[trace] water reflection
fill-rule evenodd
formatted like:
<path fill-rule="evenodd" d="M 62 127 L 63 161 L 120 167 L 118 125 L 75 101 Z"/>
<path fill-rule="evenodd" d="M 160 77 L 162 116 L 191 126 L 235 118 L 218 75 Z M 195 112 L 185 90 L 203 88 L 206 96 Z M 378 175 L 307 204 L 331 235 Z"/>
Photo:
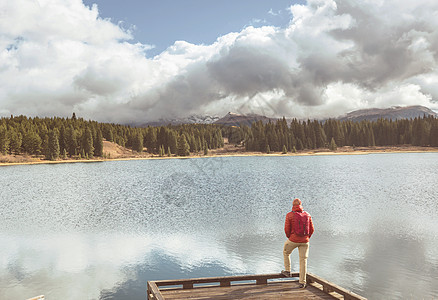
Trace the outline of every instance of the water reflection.
<path fill-rule="evenodd" d="M 436 196 L 438 192 L 438 154 L 399 154 L 389 155 L 266 158 L 262 157 L 112 162 L 100 164 L 46 165 L 0 168 L 0 299 L 21 299 L 41 294 L 54 299 L 145 299 L 147 280 L 277 272 L 282 269 L 283 223 L 285 213 L 290 210 L 292 198 L 299 196 L 314 219 L 316 231 L 311 241 L 309 271 L 372 299 L 391 298 L 438 298 L 438 229 Z M 296 252 L 292 256 L 292 268 L 298 270 L 298 256 Z"/>
<path fill-rule="evenodd" d="M 180 234 L 171 236 L 157 236 L 153 237 L 117 235 L 94 236 L 67 236 L 23 237 L 2 236 L 1 245 L 8 245 L 0 250 L 1 261 L 0 276 L 2 284 L 0 299 L 20 299 L 44 293 L 49 299 L 120 299 L 124 298 L 141 299 L 145 297 L 145 282 L 149 280 L 242 274 L 267 273 L 276 272 L 282 268 L 281 253 L 283 238 L 272 238 L 255 235 L 243 237 L 231 236 L 225 239 L 203 238 Z M 429 274 L 436 274 L 438 256 L 427 256 L 428 251 L 426 243 L 417 240 L 377 234 L 338 236 L 328 232 L 320 232 L 311 245 L 309 272 L 334 280 L 338 283 L 373 299 L 384 298 L 415 299 L 419 295 L 432 298 L 436 296 L 438 279 Z M 298 271 L 298 255 L 292 254 L 292 268 Z"/>
<path fill-rule="evenodd" d="M 248 267 L 248 263 L 257 259 L 247 259 L 246 254 L 228 250 L 222 242 L 208 237 L 201 238 L 183 234 L 148 237 L 133 235 L 78 235 L 70 234 L 33 237 L 2 236 L 0 242 L 7 247 L 0 248 L 1 266 L 0 276 L 2 284 L 0 299 L 18 299 L 43 294 L 50 299 L 87 299 L 110 298 L 117 294 L 127 294 L 131 300 L 136 295 L 144 299 L 145 295 L 145 281 L 151 280 L 181 277 L 216 276 L 220 274 L 250 273 L 257 271 L 266 271 L 266 264 L 262 267 L 255 265 Z M 274 263 L 272 269 L 278 269 L 278 264 Z M 257 253 L 252 254 L 257 257 Z"/>
<path fill-rule="evenodd" d="M 112 289 L 120 283 L 132 278 L 132 270 L 125 270 L 126 266 L 135 265 L 144 260 L 147 247 L 149 240 L 144 238 L 121 236 L 111 238 L 105 237 L 68 234 L 70 235 L 43 236 L 33 237 L 29 236 L 23 237 L 2 235 L 0 241 L 2 246 L 0 250 L 1 263 L 0 268 L 0 277 L 2 284 L 0 294 L 0 299 L 21 299 L 43 294 L 49 299 L 98 299 L 102 289 Z"/>

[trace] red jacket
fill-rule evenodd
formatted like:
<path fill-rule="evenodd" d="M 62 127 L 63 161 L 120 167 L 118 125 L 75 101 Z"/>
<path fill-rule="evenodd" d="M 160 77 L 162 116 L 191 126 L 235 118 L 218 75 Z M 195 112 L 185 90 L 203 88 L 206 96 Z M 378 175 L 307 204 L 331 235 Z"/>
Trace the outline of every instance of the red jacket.
<path fill-rule="evenodd" d="M 290 212 L 286 215 L 285 226 L 284 230 L 286 235 L 290 241 L 297 243 L 305 243 L 309 242 L 309 240 L 314 231 L 314 227 L 313 224 L 311 216 L 310 218 L 309 231 L 309 236 L 299 236 L 295 234 L 292 230 L 294 227 L 294 211 L 298 212 L 302 212 L 303 210 L 302 206 L 300 205 L 294 205 L 291 212 Z"/>

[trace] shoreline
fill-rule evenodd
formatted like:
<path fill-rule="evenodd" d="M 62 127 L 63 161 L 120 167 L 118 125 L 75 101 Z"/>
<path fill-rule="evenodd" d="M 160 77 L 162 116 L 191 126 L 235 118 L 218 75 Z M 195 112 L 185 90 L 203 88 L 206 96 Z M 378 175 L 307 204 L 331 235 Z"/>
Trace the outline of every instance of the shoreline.
<path fill-rule="evenodd" d="M 35 158 L 20 157 L 24 161 L 10 162 L 0 162 L 0 166 L 34 165 L 39 164 L 51 164 L 74 163 L 93 163 L 113 161 L 146 160 L 179 159 L 203 158 L 226 157 L 248 157 L 252 156 L 269 157 L 306 156 L 355 155 L 362 155 L 387 153 L 391 154 L 396 153 L 438 153 L 438 147 L 426 147 L 400 146 L 398 147 L 357 147 L 354 149 L 351 147 L 343 147 L 338 150 L 332 151 L 326 149 L 316 150 L 302 151 L 295 153 L 290 153 L 282 154 L 281 152 L 269 153 L 236 151 L 234 152 L 228 151 L 220 152 L 217 150 L 213 150 L 211 154 L 207 155 L 176 156 L 163 156 L 161 157 L 156 155 L 144 156 L 132 156 L 111 158 L 87 159 L 71 159 L 51 161 Z"/>

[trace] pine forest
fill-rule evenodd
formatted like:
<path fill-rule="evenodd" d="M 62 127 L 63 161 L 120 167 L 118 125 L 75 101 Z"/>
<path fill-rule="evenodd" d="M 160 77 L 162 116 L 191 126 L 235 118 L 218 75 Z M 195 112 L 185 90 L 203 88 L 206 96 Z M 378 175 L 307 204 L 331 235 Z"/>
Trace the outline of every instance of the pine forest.
<path fill-rule="evenodd" d="M 95 157 L 107 157 L 103 150 L 103 140 L 109 141 L 137 152 L 145 151 L 162 156 L 186 156 L 200 153 L 207 154 L 209 150 L 224 147 L 224 136 L 232 144 L 244 146 L 245 151 L 269 153 L 274 152 L 293 152 L 309 149 L 327 148 L 333 150 L 345 146 L 358 146 L 363 147 L 409 145 L 438 147 L 438 119 L 432 116 L 412 119 L 391 120 L 383 119 L 374 122 L 368 121 L 357 122 L 333 120 L 320 121 L 314 120 L 302 121 L 295 119 L 289 122 L 284 118 L 269 123 L 256 122 L 251 125 L 231 126 L 208 124 L 191 124 L 148 127 L 137 127 L 83 120 L 73 114 L 72 118 L 31 118 L 24 116 L 14 116 L 0 119 L 0 154 L 42 156 L 48 160 L 66 159 L 68 157 L 87 159 Z"/>

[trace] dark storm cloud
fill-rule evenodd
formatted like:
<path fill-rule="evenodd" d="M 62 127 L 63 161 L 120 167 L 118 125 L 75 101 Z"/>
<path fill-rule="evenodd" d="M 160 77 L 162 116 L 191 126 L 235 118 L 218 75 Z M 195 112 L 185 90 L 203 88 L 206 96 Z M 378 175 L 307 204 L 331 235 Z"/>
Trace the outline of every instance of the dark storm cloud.
<path fill-rule="evenodd" d="M 291 72 L 286 64 L 267 48 L 244 46 L 232 47 L 225 55 L 207 63 L 208 73 L 214 81 L 219 84 L 225 93 L 248 97 L 257 93 L 269 91 L 279 88 L 283 88 L 292 83 L 292 76 Z"/>

